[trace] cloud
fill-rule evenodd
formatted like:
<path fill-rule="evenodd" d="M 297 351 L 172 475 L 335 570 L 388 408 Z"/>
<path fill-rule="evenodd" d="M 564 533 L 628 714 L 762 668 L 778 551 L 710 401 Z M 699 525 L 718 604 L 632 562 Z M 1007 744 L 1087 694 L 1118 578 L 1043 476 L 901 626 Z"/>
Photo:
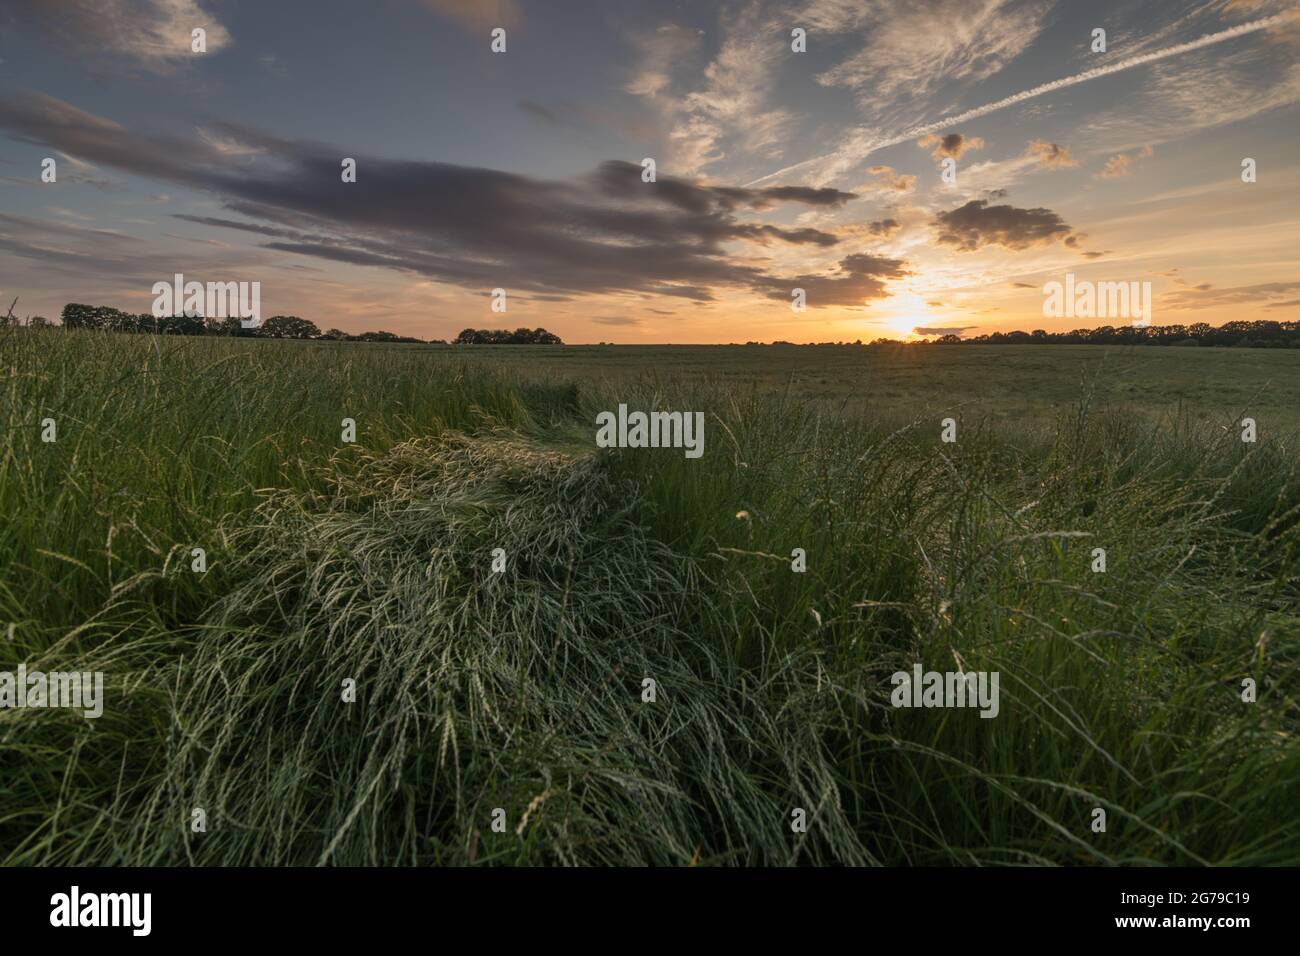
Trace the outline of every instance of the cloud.
<path fill-rule="evenodd" d="M 955 209 L 937 214 L 933 222 L 937 243 L 954 246 L 962 251 L 974 251 L 987 246 L 998 245 L 1017 251 L 1062 240 L 1069 246 L 1075 245 L 1078 238 L 1059 215 L 1045 208 L 1024 209 L 1006 205 L 990 206 L 987 200 L 973 200 Z"/>
<path fill-rule="evenodd" d="M 552 125 L 558 126 L 563 124 L 560 117 L 553 111 L 531 100 L 525 99 L 518 101 L 517 105 L 520 110 L 539 118 Z"/>
<path fill-rule="evenodd" d="M 1203 283 L 1192 289 L 1182 289 L 1167 293 L 1161 298 L 1164 306 L 1171 309 L 1198 309 L 1247 303 L 1260 305 L 1264 308 L 1280 308 L 1288 305 L 1290 301 L 1282 301 L 1282 297 L 1295 294 L 1300 288 L 1300 280 L 1293 280 L 1234 287 L 1214 288 Z"/>
<path fill-rule="evenodd" d="M 785 279 L 764 279 L 760 284 L 767 285 L 769 298 L 790 300 L 793 289 L 802 288 L 806 294 L 806 305 L 810 308 L 838 306 L 861 306 L 874 299 L 886 298 L 891 294 L 886 284 L 888 280 L 906 277 L 911 274 L 903 260 L 866 254 L 853 254 L 840 261 L 837 273 L 829 275 L 805 274 Z"/>
<path fill-rule="evenodd" d="M 856 194 L 832 188 L 821 188 L 797 186 L 786 186 L 782 187 L 769 187 L 758 190 L 751 190 L 733 186 L 728 192 L 735 194 L 743 194 L 753 197 L 747 203 L 758 210 L 780 202 L 796 202 L 818 206 L 841 206 L 849 200 L 857 198 Z"/>
<path fill-rule="evenodd" d="M 339 149 L 316 143 L 292 141 L 230 123 L 210 124 L 220 137 L 162 136 L 140 133 L 39 93 L 0 98 L 0 128 L 25 141 L 47 144 L 82 160 L 203 191 L 217 198 L 233 216 L 188 217 L 189 221 L 243 231 L 267 240 L 262 247 L 333 261 L 407 272 L 473 289 L 502 287 L 536 293 L 571 294 L 634 292 L 709 301 L 718 286 L 746 287 L 765 293 L 791 284 L 734 255 L 725 246 L 735 241 L 829 247 L 839 238 L 814 228 L 788 228 L 746 220 L 739 214 L 787 203 L 836 208 L 855 196 L 838 190 L 783 186 L 749 189 L 661 176 L 656 183 L 642 183 L 638 164 L 612 160 L 583 176 L 567 180 L 547 180 L 488 169 L 359 155 L 357 182 L 341 183 Z M 837 300 L 871 297 L 888 270 L 866 258 L 851 256 L 840 264 L 846 274 L 820 287 L 840 290 Z M 248 159 L 231 164 L 231 142 Z"/>
<path fill-rule="evenodd" d="M 493 27 L 510 27 L 518 24 L 522 20 L 519 4 L 514 0 L 419 0 L 420 4 L 444 17 L 455 21 L 466 29 L 479 29 Z"/>
<path fill-rule="evenodd" d="M 913 334 L 924 336 L 937 336 L 956 335 L 960 336 L 963 332 L 977 326 L 963 326 L 959 327 L 916 327 L 912 329 Z"/>
<path fill-rule="evenodd" d="M 264 147 L 256 143 L 243 140 L 236 136 L 229 135 L 219 127 L 214 129 L 200 127 L 196 129 L 196 136 L 221 156 L 233 159 L 245 158 L 259 155 L 265 152 Z"/>
<path fill-rule="evenodd" d="M 525 98 L 517 101 L 516 106 L 522 112 L 540 121 L 547 126 L 558 129 L 582 130 L 586 133 L 600 132 L 607 135 L 613 133 L 626 139 L 640 141 L 651 140 L 662 134 L 662 129 L 650 118 L 638 113 L 615 109 L 595 102 L 579 104 L 566 100 L 553 101 L 545 104 L 532 99 Z"/>
<path fill-rule="evenodd" d="M 870 127 L 860 127 L 841 136 L 842 145 L 835 150 L 783 168 L 745 184 L 751 186 L 799 172 L 817 182 L 828 182 L 859 163 L 867 156 L 881 149 L 948 129 L 1035 98 L 1096 79 L 1139 67 L 1261 31 L 1282 28 L 1288 24 L 1288 15 L 1282 14 L 1254 20 L 1163 49 L 1138 55 L 1035 86 L 974 108 L 892 134 Z M 1270 102 L 1268 109 L 1279 104 Z"/>
<path fill-rule="evenodd" d="M 897 173 L 891 166 L 877 165 L 869 168 L 868 172 L 877 179 L 854 188 L 856 193 L 872 192 L 891 192 L 907 193 L 913 191 L 917 179 L 915 175 Z"/>
<path fill-rule="evenodd" d="M 687 94 L 683 102 L 688 118 L 686 126 L 691 135 L 700 136 L 708 151 L 719 159 L 727 155 L 722 143 L 724 137 L 732 138 L 743 153 L 777 157 L 783 152 L 786 135 L 795 117 L 786 110 L 769 108 L 768 101 L 779 77 L 778 57 L 784 56 L 783 46 L 772 42 L 772 24 L 760 19 L 759 4 L 751 4 L 735 18 L 715 57 L 704 69 L 705 86 Z"/>
<path fill-rule="evenodd" d="M 1032 140 L 1021 154 L 1006 160 L 976 162 L 965 167 L 956 186 L 957 194 L 972 198 L 981 196 L 989 200 L 1005 198 L 1008 194 L 1007 185 L 1017 185 L 1025 176 L 1044 171 L 1055 171 L 1079 165 L 1071 156 L 1069 149 L 1058 144 L 1042 140 Z M 929 137 L 933 141 L 938 137 Z"/>
<path fill-rule="evenodd" d="M 935 147 L 931 155 L 936 159 L 946 158 L 959 159 L 965 151 L 982 149 L 985 144 L 980 137 L 965 137 L 959 133 L 949 133 L 942 136 L 934 135 L 927 135 L 918 140 L 918 146 L 924 148 Z"/>
<path fill-rule="evenodd" d="M 69 238 L 85 240 L 89 243 L 118 242 L 139 242 L 137 238 L 117 231 L 89 228 L 64 224 L 49 220 L 41 220 L 9 214 L 0 213 L 0 226 L 6 227 L 6 231 L 12 228 L 24 233 L 43 233 L 47 237 Z"/>
<path fill-rule="evenodd" d="M 873 235 L 887 238 L 897 232 L 901 225 L 898 221 L 891 218 L 887 218 L 882 220 L 870 222 L 868 226 L 869 233 Z"/>
<path fill-rule="evenodd" d="M 1154 152 L 1153 148 L 1149 145 L 1132 154 L 1120 153 L 1109 158 L 1098 176 L 1100 178 L 1109 179 L 1123 177 L 1131 174 L 1133 165 L 1140 159 L 1150 158 Z"/>
<path fill-rule="evenodd" d="M 858 198 L 857 194 L 836 189 L 795 186 L 779 186 L 756 189 L 701 184 L 681 178 L 659 176 L 656 183 L 643 183 L 641 165 L 623 161 L 607 161 L 599 167 L 595 179 L 609 196 L 639 198 L 651 193 L 658 199 L 690 212 L 703 212 L 715 206 L 729 212 L 742 207 L 763 210 L 786 202 L 822 207 L 840 207 L 850 200 Z"/>
<path fill-rule="evenodd" d="M 666 165 L 689 175 L 724 159 L 732 149 L 742 154 L 776 157 L 782 154 L 796 114 L 768 105 L 778 80 L 783 45 L 772 41 L 773 32 L 780 26 L 763 11 L 761 2 L 752 2 L 723 19 L 722 42 L 693 86 L 673 79 L 681 76 L 700 45 L 702 32 L 668 23 L 633 40 L 641 55 L 625 90 L 648 100 L 666 127 Z"/>
<path fill-rule="evenodd" d="M 613 326 L 634 326 L 640 324 L 640 319 L 634 317 L 624 316 L 599 316 L 593 318 L 592 321 L 599 324 Z"/>
<path fill-rule="evenodd" d="M 1077 162 L 1072 159 L 1068 148 L 1062 147 L 1057 144 L 1041 140 L 1034 140 L 1028 146 L 1026 153 L 1036 159 L 1043 166 L 1050 169 L 1057 169 L 1078 166 Z"/>
<path fill-rule="evenodd" d="M 876 113 L 892 110 L 902 101 L 911 103 L 947 85 L 970 85 L 995 75 L 1030 46 L 1050 19 L 1046 15 L 1053 3 L 1016 0 L 930 0 L 920 3 L 891 0 L 810 0 L 796 19 L 815 32 L 862 33 L 852 55 L 817 75 L 818 83 L 854 90 L 862 107 Z"/>
<path fill-rule="evenodd" d="M 94 296 L 107 291 L 129 301 L 133 291 L 141 305 L 153 297 L 146 295 L 154 282 L 168 278 L 177 271 L 198 274 L 205 271 L 212 277 L 247 275 L 255 262 L 268 274 L 266 252 L 220 246 L 195 249 L 170 240 L 163 259 L 154 245 L 123 232 L 0 213 L 0 260 L 13 269 L 25 261 L 22 301 L 40 303 L 37 309 L 53 315 L 63 303 L 70 301 L 96 301 Z"/>
<path fill-rule="evenodd" d="M 84 60 L 97 67 L 107 64 L 119 69 L 122 60 L 129 60 L 141 69 L 160 74 L 168 73 L 203 56 L 210 56 L 229 46 L 233 39 L 225 26 L 203 7 L 206 0 L 27 0 L 8 0 L 0 21 L 37 34 L 50 45 L 74 60 Z M 206 31 L 206 54 L 192 53 L 192 30 L 199 26 Z"/>
<path fill-rule="evenodd" d="M 660 26 L 653 33 L 640 35 L 634 41 L 639 53 L 639 61 L 624 89 L 628 93 L 643 97 L 654 98 L 665 92 L 672 82 L 671 75 L 674 69 L 687 60 L 697 51 L 702 39 L 701 32 L 675 24 L 668 23 Z"/>
<path fill-rule="evenodd" d="M 717 10 L 719 43 L 711 59 L 697 68 L 705 31 L 664 22 L 651 33 L 635 34 L 631 40 L 639 55 L 623 90 L 642 97 L 652 106 L 663 126 L 663 164 L 685 174 L 696 174 L 712 165 L 734 157 L 743 161 L 780 156 L 791 141 L 793 128 L 806 118 L 805 114 L 771 103 L 789 56 L 789 12 L 759 0 L 750 0 Z"/>

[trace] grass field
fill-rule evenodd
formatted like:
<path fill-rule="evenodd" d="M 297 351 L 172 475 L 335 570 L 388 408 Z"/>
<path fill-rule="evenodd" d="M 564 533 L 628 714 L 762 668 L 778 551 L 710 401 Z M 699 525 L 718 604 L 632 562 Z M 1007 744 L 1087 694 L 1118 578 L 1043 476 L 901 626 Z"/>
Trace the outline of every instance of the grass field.
<path fill-rule="evenodd" d="M 1138 348 L 430 347 L 129 336 L 50 329 L 1 331 L 0 618 L 0 669 L 103 671 L 107 695 L 102 718 L 56 709 L 0 709 L 0 861 L 9 864 L 1300 864 L 1300 574 L 1300 352 Z M 705 412 L 705 453 L 695 461 L 672 449 L 596 450 L 595 415 L 617 407 Z M 892 708 L 890 675 L 920 660 L 928 669 L 1000 672 L 1000 711 Z M 957 442 L 940 442 L 940 418 L 957 419 Z M 1239 440 L 1244 416 L 1257 419 L 1258 441 Z M 807 572 L 791 571 L 791 549 L 806 550 Z M 194 547 L 206 549 L 207 572 L 190 570 Z M 341 441 L 342 419 L 356 421 L 356 443 Z M 43 419 L 54 419 L 58 440 L 42 442 Z M 806 832 L 791 830 L 792 810 L 806 811 Z M 1096 547 L 1106 549 L 1106 572 L 1091 570 Z M 1256 681 L 1258 700 L 1242 701 L 1244 679 Z"/>
<path fill-rule="evenodd" d="M 506 345 L 451 352 L 529 377 L 572 378 L 618 386 L 643 379 L 670 381 L 710 379 L 726 389 L 790 389 L 796 397 L 879 416 L 919 416 L 961 409 L 972 415 L 1011 421 L 1027 415 L 1042 420 L 1073 409 L 1084 395 L 1095 405 L 1120 405 L 1143 416 L 1175 416 L 1184 409 L 1199 421 L 1228 421 L 1234 413 L 1248 414 L 1282 433 L 1300 428 L 1300 359 L 1289 350 L 1249 349 L 1061 346 L 862 347 L 702 346 L 540 346 L 523 351 Z"/>

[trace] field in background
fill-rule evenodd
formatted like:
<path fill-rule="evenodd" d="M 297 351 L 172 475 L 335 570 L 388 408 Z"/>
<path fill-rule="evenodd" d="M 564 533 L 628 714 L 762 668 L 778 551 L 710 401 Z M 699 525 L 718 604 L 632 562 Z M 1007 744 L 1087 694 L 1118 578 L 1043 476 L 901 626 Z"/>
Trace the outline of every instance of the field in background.
<path fill-rule="evenodd" d="M 1200 419 L 1226 423 L 1239 411 L 1284 432 L 1300 428 L 1300 354 L 1284 349 L 1003 345 L 999 346 L 807 347 L 779 346 L 547 346 L 523 349 L 506 346 L 431 350 L 525 375 L 619 383 L 653 378 L 698 380 L 708 378 L 730 388 L 790 389 L 795 396 L 886 416 L 914 416 L 963 408 L 970 414 L 1010 420 L 1022 415 L 1050 419 L 1087 397 L 1095 404 L 1123 405 L 1142 415 L 1177 415 L 1180 404 Z"/>
<path fill-rule="evenodd" d="M 96 722 L 62 710 L 0 710 L 0 863 L 211 864 L 1300 863 L 1300 634 L 1297 575 L 1300 355 L 1293 351 L 1074 347 L 845 348 L 439 348 L 127 336 L 50 330 L 0 332 L 0 620 L 15 623 L 13 642 L 0 635 L 0 669 L 103 670 L 108 701 Z M 705 457 L 693 462 L 676 450 L 595 450 L 594 415 L 621 402 L 634 408 L 706 412 Z M 927 668 L 1000 671 L 1000 715 L 985 721 L 973 710 L 894 710 L 889 675 L 920 659 Z M 957 444 L 939 443 L 939 417 L 959 418 Z M 1242 414 L 1260 423 L 1255 445 L 1238 440 Z M 206 548 L 208 572 L 189 570 L 193 547 Z M 807 550 L 808 573 L 789 570 L 794 547 Z M 1092 548 L 1107 548 L 1107 572 L 1091 572 Z M 342 418 L 356 420 L 357 443 L 340 442 Z M 1258 703 L 1241 702 L 1244 678 L 1258 682 Z M 791 831 L 792 809 L 807 811 L 807 833 Z M 509 556 L 505 574 L 491 573 L 494 548 Z M 57 442 L 41 442 L 43 419 L 56 420 Z M 342 702 L 343 680 L 357 681 L 357 702 Z M 1097 807 L 1108 811 L 1106 832 L 1091 829 Z M 191 829 L 194 808 L 206 812 L 206 833 Z M 656 702 L 642 701 L 644 678 L 656 681 Z"/>

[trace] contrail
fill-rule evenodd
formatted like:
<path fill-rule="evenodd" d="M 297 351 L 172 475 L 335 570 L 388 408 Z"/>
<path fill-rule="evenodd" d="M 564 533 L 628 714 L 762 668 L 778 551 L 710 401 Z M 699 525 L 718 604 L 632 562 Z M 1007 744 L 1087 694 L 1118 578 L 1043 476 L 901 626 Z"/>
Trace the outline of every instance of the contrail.
<path fill-rule="evenodd" d="M 1206 47 L 1241 36 L 1280 25 L 1290 18 L 1287 14 L 1279 14 L 1245 23 L 1180 44 L 1049 82 L 929 124 L 915 127 L 891 137 L 865 143 L 859 154 L 844 162 L 845 166 L 860 160 L 874 151 L 914 139 L 958 125 L 1048 93 L 1153 62 Z M 835 157 L 838 153 L 828 153 L 787 167 L 746 184 L 747 188 L 762 184 L 811 164 Z"/>

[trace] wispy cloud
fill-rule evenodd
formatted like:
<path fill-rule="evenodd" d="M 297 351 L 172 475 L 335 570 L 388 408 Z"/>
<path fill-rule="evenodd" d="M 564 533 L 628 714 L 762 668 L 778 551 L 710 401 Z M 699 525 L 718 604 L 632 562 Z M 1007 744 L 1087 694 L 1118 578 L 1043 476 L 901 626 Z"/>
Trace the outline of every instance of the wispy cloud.
<path fill-rule="evenodd" d="M 940 132 L 1035 98 L 1094 80 L 1258 32 L 1287 25 L 1290 17 L 1279 14 L 1231 27 L 1190 41 L 1095 68 L 1032 87 L 984 105 L 894 134 L 883 134 L 871 129 L 857 129 L 840 149 L 784 168 L 748 183 L 752 187 L 779 178 L 802 174 L 819 183 L 830 181 L 872 153 L 887 147 Z"/>
<path fill-rule="evenodd" d="M 1108 159 L 1102 169 L 1098 174 L 1098 178 L 1111 179 L 1126 176 L 1132 173 L 1134 164 L 1139 160 L 1149 158 L 1154 154 L 1153 148 L 1149 145 L 1132 154 L 1122 153 L 1113 156 Z"/>
<path fill-rule="evenodd" d="M 700 33 L 669 23 L 634 41 L 642 56 L 624 90 L 647 99 L 663 118 L 668 129 L 666 145 L 673 170 L 690 175 L 727 158 L 729 148 L 770 158 L 780 156 L 794 117 L 789 111 L 771 106 L 770 97 L 777 82 L 783 47 L 773 39 L 780 34 L 759 0 L 753 0 L 734 14 L 723 14 L 727 25 L 718 49 L 694 84 L 683 78 L 683 61 L 703 45 Z"/>
<path fill-rule="evenodd" d="M 918 101 L 948 83 L 974 84 L 996 74 L 1034 43 L 1048 20 L 1051 0 L 1025 3 L 1020 0 L 934 0 L 924 3 L 883 0 L 812 0 L 800 14 L 800 22 L 809 22 L 815 31 L 863 32 L 863 42 L 857 52 L 817 76 L 822 85 L 848 88 L 857 94 L 861 107 L 877 115 L 897 109 L 899 100 Z"/>
<path fill-rule="evenodd" d="M 193 28 L 205 29 L 206 56 L 219 52 L 233 42 L 229 30 L 198 0 L 8 0 L 6 11 L 0 11 L 0 21 L 7 17 L 14 25 L 31 29 L 52 45 L 76 57 L 119 68 L 123 59 L 151 72 L 167 74 L 183 64 L 196 62 L 191 46 Z"/>
<path fill-rule="evenodd" d="M 1300 290 L 1300 280 L 1221 288 L 1215 288 L 1204 282 L 1193 288 L 1169 292 L 1162 296 L 1162 301 L 1166 307 L 1173 309 L 1200 309 L 1246 303 L 1259 305 L 1265 308 L 1278 308 L 1291 304 L 1283 298 Z"/>

